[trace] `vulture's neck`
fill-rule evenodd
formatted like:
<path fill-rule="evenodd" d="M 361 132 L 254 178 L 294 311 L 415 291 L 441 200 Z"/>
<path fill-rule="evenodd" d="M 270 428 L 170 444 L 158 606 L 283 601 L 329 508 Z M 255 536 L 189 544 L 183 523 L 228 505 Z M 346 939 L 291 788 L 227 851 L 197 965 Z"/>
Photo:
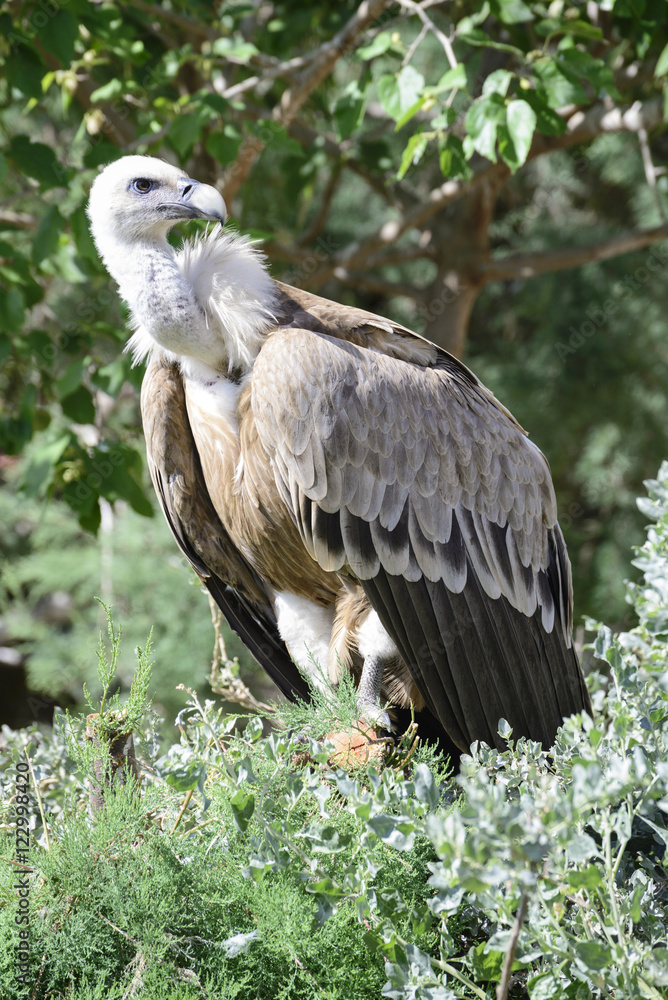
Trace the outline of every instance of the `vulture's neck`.
<path fill-rule="evenodd" d="M 135 332 L 127 344 L 136 364 L 157 349 L 179 361 L 184 373 L 200 380 L 224 374 L 233 369 L 242 374 L 250 369 L 268 332 L 275 324 L 276 286 L 267 272 L 264 258 L 245 237 L 218 230 L 185 243 L 177 251 L 162 237 L 137 239 L 130 245 L 118 241 L 101 248 L 107 268 L 118 283 L 120 292 L 130 308 Z"/>

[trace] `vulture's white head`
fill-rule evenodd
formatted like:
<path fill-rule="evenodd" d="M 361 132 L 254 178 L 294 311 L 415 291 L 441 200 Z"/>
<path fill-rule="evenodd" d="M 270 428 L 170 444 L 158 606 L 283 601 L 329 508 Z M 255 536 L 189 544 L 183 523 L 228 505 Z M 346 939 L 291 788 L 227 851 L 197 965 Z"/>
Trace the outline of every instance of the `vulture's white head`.
<path fill-rule="evenodd" d="M 245 236 L 222 231 L 227 212 L 224 200 L 214 187 L 194 180 L 182 170 L 156 157 L 129 155 L 112 162 L 99 175 L 92 186 L 88 208 L 92 236 L 110 274 L 117 280 L 121 294 L 130 307 L 136 332 L 129 344 L 136 360 L 142 359 L 157 345 L 178 358 L 193 359 L 216 369 L 230 365 L 249 367 L 272 323 L 275 294 L 273 283 L 266 270 L 264 258 Z M 186 241 L 178 251 L 167 242 L 167 234 L 178 222 L 201 218 L 221 223 L 205 236 Z"/>
<path fill-rule="evenodd" d="M 97 178 L 92 186 L 88 210 L 93 236 L 100 250 L 112 235 L 116 241 L 134 244 L 141 240 L 163 240 L 170 229 L 180 221 L 195 219 L 209 219 L 224 223 L 227 214 L 224 200 L 215 188 L 192 179 L 181 169 L 158 158 L 146 156 L 125 156 L 107 166 Z"/>

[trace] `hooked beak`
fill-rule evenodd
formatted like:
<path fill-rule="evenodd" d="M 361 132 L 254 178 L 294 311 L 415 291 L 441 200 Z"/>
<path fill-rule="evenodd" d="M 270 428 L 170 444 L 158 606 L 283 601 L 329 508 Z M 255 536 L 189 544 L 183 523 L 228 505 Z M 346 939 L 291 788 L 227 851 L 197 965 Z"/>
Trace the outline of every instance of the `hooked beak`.
<path fill-rule="evenodd" d="M 162 204 L 159 209 L 170 218 L 177 219 L 190 219 L 201 218 L 218 220 L 222 226 L 227 216 L 225 203 L 221 195 L 213 186 L 201 183 L 191 178 L 185 177 L 178 180 L 178 201 Z"/>

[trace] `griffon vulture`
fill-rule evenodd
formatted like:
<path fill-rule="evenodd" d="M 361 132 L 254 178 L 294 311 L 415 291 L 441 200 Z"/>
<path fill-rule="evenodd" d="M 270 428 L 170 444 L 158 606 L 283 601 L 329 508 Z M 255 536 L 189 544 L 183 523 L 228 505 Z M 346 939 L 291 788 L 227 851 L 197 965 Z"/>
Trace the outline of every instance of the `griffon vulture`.
<path fill-rule="evenodd" d="M 131 312 L 134 331 L 128 345 L 136 361 L 149 360 L 141 400 L 150 471 L 159 501 L 175 539 L 237 633 L 287 696 L 309 699 L 309 685 L 334 685 L 344 668 L 357 676 L 360 718 L 389 728 L 385 706 L 415 709 L 427 732 L 466 752 L 475 739 L 502 746 L 497 725 L 503 717 L 514 731 L 550 746 L 564 717 L 591 708 L 571 637 L 572 601 L 570 567 L 556 513 L 555 497 L 547 461 L 512 416 L 461 362 L 406 328 L 360 309 L 343 306 L 271 279 L 263 255 L 242 235 L 222 231 L 227 211 L 219 192 L 157 158 L 132 155 L 108 165 L 93 183 L 88 212 L 96 245 Z M 175 250 L 166 239 L 172 226 L 187 219 L 209 219 L 221 224 Z"/>

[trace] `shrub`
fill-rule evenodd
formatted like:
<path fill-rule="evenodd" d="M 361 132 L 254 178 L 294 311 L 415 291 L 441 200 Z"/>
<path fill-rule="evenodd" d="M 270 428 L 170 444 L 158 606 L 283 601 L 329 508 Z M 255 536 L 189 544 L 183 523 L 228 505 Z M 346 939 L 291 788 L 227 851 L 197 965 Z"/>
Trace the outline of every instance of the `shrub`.
<path fill-rule="evenodd" d="M 507 751 L 474 745 L 455 779 L 431 748 L 407 744 L 383 770 L 363 763 L 350 773 L 328 766 L 327 714 L 349 716 L 350 693 L 344 686 L 337 706 L 277 710 L 269 736 L 262 719 L 229 717 L 192 694 L 178 719 L 181 741 L 152 766 L 147 760 L 141 788 L 129 783 L 107 797 L 103 811 L 94 818 L 87 807 L 90 761 L 80 754 L 77 773 L 66 751 L 76 733 L 61 721 L 50 737 L 4 730 L 5 746 L 19 762 L 22 744 L 31 743 L 33 836 L 30 863 L 30 986 L 16 985 L 13 957 L 18 943 L 16 865 L 4 865 L 0 922 L 7 947 L 0 961 L 0 983 L 6 996 L 130 997 L 371 998 L 446 1000 L 457 997 L 624 998 L 668 996 L 668 934 L 666 860 L 668 791 L 668 462 L 639 506 L 654 522 L 636 559 L 643 581 L 628 590 L 640 624 L 621 636 L 597 625 L 590 678 L 595 717 L 567 720 L 550 752 L 513 734 L 501 723 Z M 2 856 L 13 858 L 16 800 L 9 780 L 5 787 Z"/>

